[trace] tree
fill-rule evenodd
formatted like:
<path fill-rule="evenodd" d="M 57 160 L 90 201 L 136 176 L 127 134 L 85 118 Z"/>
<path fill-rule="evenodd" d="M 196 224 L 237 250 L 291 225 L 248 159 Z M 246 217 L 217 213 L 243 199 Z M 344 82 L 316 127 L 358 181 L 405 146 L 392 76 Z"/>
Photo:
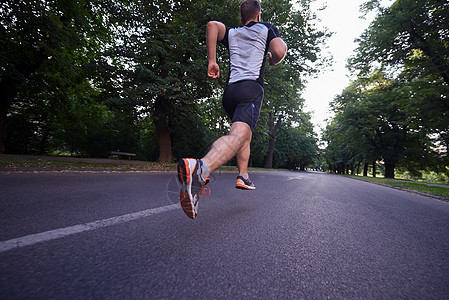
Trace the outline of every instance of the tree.
<path fill-rule="evenodd" d="M 239 0 L 175 1 L 171 0 L 133 1 L 86 0 L 80 1 L 34 0 L 14 1 L 8 0 L 0 3 L 0 73 L 0 152 L 5 151 L 4 136 L 10 152 L 40 152 L 63 151 L 78 155 L 101 156 L 108 150 L 119 150 L 138 153 L 139 157 L 169 161 L 181 156 L 203 153 L 217 137 L 225 132 L 229 123 L 221 110 L 220 93 L 225 85 L 229 57 L 223 46 L 218 49 L 223 78 L 217 81 L 207 81 L 206 70 L 205 28 L 208 21 L 217 20 L 234 27 L 240 26 Z M 255 129 L 253 145 L 265 149 L 259 152 L 263 155 L 268 144 L 266 132 L 270 115 L 284 125 L 297 126 L 302 117 L 301 111 L 303 103 L 300 92 L 305 77 L 315 72 L 319 64 L 325 60 L 320 57 L 319 45 L 328 37 L 326 33 L 316 29 L 316 22 L 308 6 L 311 0 L 295 1 L 286 0 L 280 1 L 264 0 L 262 4 L 268 21 L 278 24 L 290 47 L 289 54 L 283 65 L 275 69 L 267 68 L 266 108 L 260 118 L 263 127 Z M 273 152 L 276 132 L 272 132 Z"/>
<path fill-rule="evenodd" d="M 177 1 L 159 0 L 135 5 L 137 17 L 135 21 L 138 29 L 134 31 L 130 37 L 129 31 L 124 31 L 124 44 L 119 46 L 116 50 L 122 55 L 130 59 L 131 65 L 125 63 L 122 72 L 124 92 L 120 97 L 132 107 L 139 107 L 152 116 L 159 142 L 159 161 L 173 162 L 173 148 L 172 137 L 175 133 L 174 125 L 183 123 L 180 117 L 198 115 L 198 106 L 204 99 L 213 96 L 214 88 L 211 82 L 207 80 L 206 72 L 205 47 L 205 30 L 207 22 L 213 19 L 221 20 L 231 25 L 238 23 L 238 2 L 233 0 L 223 1 Z"/>
<path fill-rule="evenodd" d="M 358 40 L 359 45 L 354 56 L 350 59 L 348 67 L 358 75 L 357 79 L 340 95 L 334 99 L 333 106 L 336 116 L 328 129 L 329 151 L 340 153 L 345 149 L 351 149 L 351 157 L 344 157 L 345 162 L 355 159 L 365 160 L 364 176 L 367 172 L 368 160 L 382 159 L 385 169 L 385 177 L 394 179 L 396 166 L 402 167 L 412 172 L 427 168 L 439 169 L 433 144 L 442 141 L 447 144 L 446 132 L 449 128 L 448 119 L 449 107 L 446 100 L 448 92 L 448 26 L 449 8 L 444 1 L 427 1 L 397 0 L 389 7 L 380 7 L 380 1 L 373 0 L 365 3 L 363 8 L 367 11 L 378 9 L 378 16 Z M 339 133 L 340 140 L 335 139 L 335 133 Z M 355 136 L 357 143 L 353 142 Z"/>
<path fill-rule="evenodd" d="M 265 168 L 272 168 L 276 137 L 278 131 L 282 123 L 287 122 L 299 121 L 301 111 L 304 105 L 304 101 L 299 94 L 299 90 L 301 86 L 299 82 L 299 76 L 292 77 L 295 73 L 288 64 L 279 66 L 274 70 L 270 70 L 267 77 L 267 83 L 265 87 L 265 93 L 264 106 L 262 113 L 268 114 L 268 120 L 269 132 L 268 130 L 269 139 Z"/>
<path fill-rule="evenodd" d="M 271 168 L 273 164 L 273 158 L 277 133 L 282 123 L 287 122 L 300 121 L 300 115 L 304 105 L 304 100 L 300 97 L 300 92 L 303 88 L 306 78 L 317 72 L 322 65 L 327 63 L 326 58 L 321 57 L 321 51 L 320 47 L 330 35 L 324 30 L 317 29 L 315 22 L 316 16 L 310 9 L 310 0 L 303 0 L 295 3 L 291 1 L 275 1 L 267 0 L 262 2 L 263 16 L 264 20 L 276 24 L 288 46 L 288 52 L 283 64 L 274 68 L 268 67 L 265 76 L 266 81 L 263 114 L 268 114 L 268 129 L 269 141 L 265 164 L 265 168 Z"/>
<path fill-rule="evenodd" d="M 107 22 L 107 16 L 114 13 L 120 1 L 97 1 L 93 0 L 73 1 L 35 1 L 31 0 L 19 1 L 2 1 L 0 8 L 0 70 L 1 74 L 0 87 L 0 153 L 4 152 L 6 148 L 4 138 L 7 114 L 10 108 L 19 98 L 19 92 L 26 96 L 29 101 L 45 101 L 53 95 L 59 93 L 66 102 L 70 103 L 70 97 L 77 93 L 75 86 L 79 86 L 85 88 L 89 78 L 87 66 L 94 61 L 94 57 L 99 49 L 109 38 Z M 41 117 L 47 118 L 40 121 L 49 123 L 50 113 L 46 112 Z M 45 136 L 49 135 L 48 126 L 42 130 L 45 145 Z M 39 85 L 40 89 L 32 88 Z M 75 97 L 84 97 L 79 94 Z M 33 106 L 30 102 L 26 104 Z"/>
<path fill-rule="evenodd" d="M 276 146 L 274 150 L 274 167 L 279 168 L 286 168 L 294 170 L 298 168 L 303 171 L 307 168 L 306 167 L 312 164 L 318 153 L 317 138 L 313 130 L 313 126 L 310 120 L 310 114 L 304 114 L 301 116 L 302 122 L 296 125 L 284 123 L 280 126 Z"/>
<path fill-rule="evenodd" d="M 365 3 L 364 7 L 366 11 L 378 8 L 379 14 L 369 27 L 358 40 L 359 46 L 354 57 L 350 61 L 351 69 L 363 72 L 360 74 L 368 74 L 375 68 L 377 63 L 381 63 L 384 67 L 388 67 L 399 70 L 406 65 L 419 65 L 423 76 L 438 73 L 444 82 L 449 86 L 449 46 L 447 42 L 449 37 L 449 7 L 446 0 L 397 0 L 389 7 L 384 8 L 379 5 L 380 0 L 372 0 Z"/>
<path fill-rule="evenodd" d="M 385 167 L 385 177 L 394 179 L 397 165 L 410 166 L 410 162 L 414 161 L 422 166 L 430 166 L 431 159 L 424 159 L 424 157 L 429 158 L 434 155 L 425 130 L 420 130 L 416 125 L 416 121 L 419 117 L 415 105 L 409 101 L 410 91 L 410 84 L 397 80 L 391 80 L 384 77 L 382 72 L 377 72 L 367 79 L 361 78 L 344 91 L 341 95 L 336 97 L 332 105 L 336 115 L 326 137 L 329 144 L 329 150 L 334 151 L 340 154 L 340 160 L 333 156 L 330 161 L 348 164 L 360 159 L 367 163 L 382 159 Z M 351 155 L 341 155 L 345 151 Z M 341 133 L 336 136 L 332 134 Z"/>
<path fill-rule="evenodd" d="M 425 120 L 419 125 L 429 131 L 433 131 L 437 136 L 435 140 L 449 146 L 449 141 L 447 133 L 449 129 L 449 104 L 447 100 L 449 93 L 449 9 L 447 1 L 437 0 L 397 0 L 390 7 L 382 8 L 378 0 L 367 1 L 364 6 L 366 11 L 378 8 L 378 15 L 367 30 L 361 35 L 356 53 L 350 60 L 348 65 L 352 71 L 357 72 L 361 76 L 366 76 L 375 68 L 380 67 L 390 79 L 397 77 L 402 81 L 407 81 L 409 85 L 414 86 L 409 99 L 421 113 L 418 119 Z"/>

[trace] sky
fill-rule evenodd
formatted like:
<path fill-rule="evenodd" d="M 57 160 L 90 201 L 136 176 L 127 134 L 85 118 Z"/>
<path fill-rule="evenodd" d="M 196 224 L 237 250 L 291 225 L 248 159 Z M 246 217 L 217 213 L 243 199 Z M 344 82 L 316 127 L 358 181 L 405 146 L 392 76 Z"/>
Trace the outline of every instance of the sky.
<path fill-rule="evenodd" d="M 334 62 L 332 66 L 318 75 L 316 79 L 310 79 L 303 94 L 306 106 L 305 111 L 313 111 L 312 117 L 312 121 L 315 126 L 315 131 L 319 134 L 326 125 L 325 119 L 329 119 L 330 115 L 328 104 L 337 95 L 350 83 L 349 72 L 345 67 L 347 60 L 353 53 L 357 45 L 354 41 L 367 28 L 374 17 L 374 14 L 368 15 L 366 19 L 361 19 L 362 14 L 359 10 L 359 6 L 366 0 L 317 0 L 315 5 L 312 8 L 321 20 L 319 27 L 327 27 L 329 31 L 334 32 L 333 36 L 327 42 L 328 49 L 325 50 L 333 54 Z M 317 11 L 317 7 L 322 7 L 323 3 L 327 3 L 327 8 L 322 11 Z"/>

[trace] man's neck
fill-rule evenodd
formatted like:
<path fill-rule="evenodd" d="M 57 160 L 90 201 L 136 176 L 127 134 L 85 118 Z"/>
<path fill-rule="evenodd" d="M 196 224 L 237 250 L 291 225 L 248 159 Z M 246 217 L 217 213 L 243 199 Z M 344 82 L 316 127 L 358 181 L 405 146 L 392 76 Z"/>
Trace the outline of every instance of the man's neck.
<path fill-rule="evenodd" d="M 253 19 L 248 21 L 244 24 L 245 26 L 252 22 L 256 22 L 257 24 L 258 20 L 257 19 Z"/>

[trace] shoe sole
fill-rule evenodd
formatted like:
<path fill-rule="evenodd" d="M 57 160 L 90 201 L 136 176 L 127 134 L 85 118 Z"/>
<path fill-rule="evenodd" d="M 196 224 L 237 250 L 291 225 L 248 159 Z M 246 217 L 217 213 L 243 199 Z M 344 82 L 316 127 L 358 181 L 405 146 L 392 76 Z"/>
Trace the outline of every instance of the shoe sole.
<path fill-rule="evenodd" d="M 257 187 L 252 187 L 245 184 L 244 183 L 243 181 L 239 179 L 237 184 L 236 184 L 235 188 L 245 190 L 255 190 L 256 188 Z"/>
<path fill-rule="evenodd" d="M 253 190 L 257 189 L 255 187 L 251 187 L 244 185 L 237 184 L 235 187 L 235 188 L 243 190 Z"/>
<path fill-rule="evenodd" d="M 177 169 L 178 173 L 178 180 L 182 186 L 181 188 L 179 197 L 181 206 L 186 215 L 193 220 L 196 216 L 195 210 L 194 208 L 194 204 L 191 199 L 192 199 L 191 192 L 189 193 L 189 189 L 191 191 L 191 172 L 190 165 L 188 159 L 181 159 L 178 163 Z M 195 165 L 196 167 L 196 162 Z"/>

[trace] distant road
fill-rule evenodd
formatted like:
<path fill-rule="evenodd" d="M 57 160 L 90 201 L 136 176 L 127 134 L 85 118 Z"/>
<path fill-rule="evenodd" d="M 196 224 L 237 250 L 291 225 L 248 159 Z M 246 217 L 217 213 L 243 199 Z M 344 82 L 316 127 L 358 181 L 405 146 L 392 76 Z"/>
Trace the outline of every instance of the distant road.
<path fill-rule="evenodd" d="M 219 299 L 321 299 L 325 298 L 350 299 L 372 298 L 449 299 L 449 203 L 332 174 L 287 172 L 255 172 L 250 175 L 258 188 L 254 191 L 242 191 L 234 189 L 235 174 L 218 172 L 210 186 L 212 193 L 200 202 L 198 218 L 192 221 L 185 216 L 177 202 L 178 189 L 174 172 L 148 172 L 56 173 L 0 173 L 0 299 Z"/>

